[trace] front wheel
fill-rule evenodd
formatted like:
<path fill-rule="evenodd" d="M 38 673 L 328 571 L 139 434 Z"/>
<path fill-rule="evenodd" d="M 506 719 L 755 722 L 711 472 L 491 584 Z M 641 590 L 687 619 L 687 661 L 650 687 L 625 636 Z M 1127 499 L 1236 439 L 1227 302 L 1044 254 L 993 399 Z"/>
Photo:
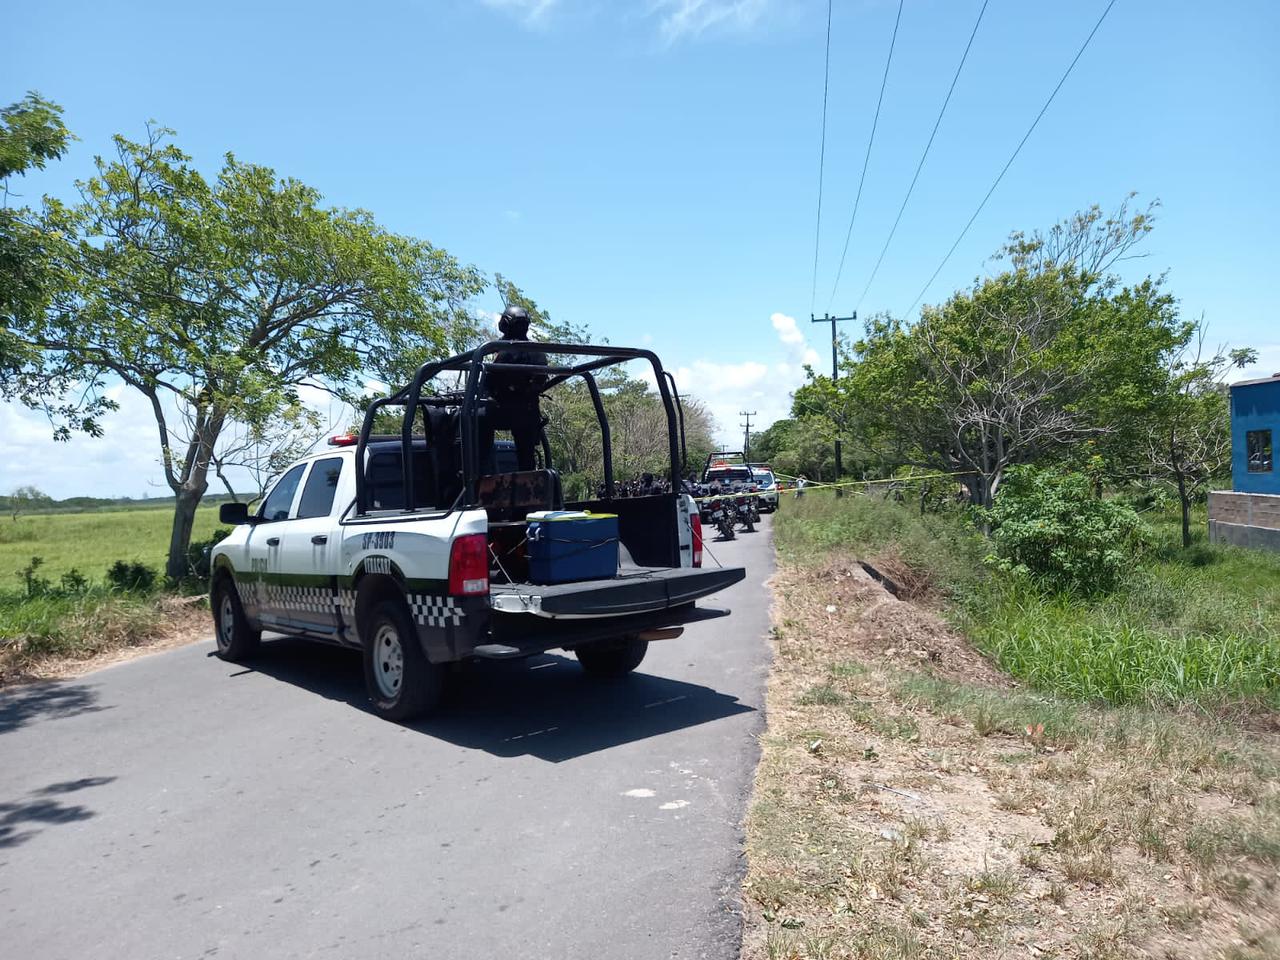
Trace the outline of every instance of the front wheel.
<path fill-rule="evenodd" d="M 733 523 L 727 520 L 721 520 L 718 524 L 718 529 L 723 540 L 733 540 L 736 536 Z"/>
<path fill-rule="evenodd" d="M 216 583 L 211 598 L 214 619 L 216 651 L 219 658 L 233 663 L 247 659 L 257 652 L 261 638 L 261 631 L 252 629 L 233 581 L 224 574 Z"/>
<path fill-rule="evenodd" d="M 444 669 L 428 661 L 421 647 L 414 624 L 404 603 L 391 600 L 384 600 L 374 605 L 361 629 L 366 685 L 375 713 L 386 719 L 401 721 L 423 715 L 438 706 L 443 696 Z"/>
<path fill-rule="evenodd" d="M 598 641 L 576 648 L 574 652 L 582 667 L 589 675 L 604 678 L 615 678 L 623 676 L 635 670 L 643 660 L 647 652 L 648 641 L 633 637 L 624 637 L 611 640 Z"/>

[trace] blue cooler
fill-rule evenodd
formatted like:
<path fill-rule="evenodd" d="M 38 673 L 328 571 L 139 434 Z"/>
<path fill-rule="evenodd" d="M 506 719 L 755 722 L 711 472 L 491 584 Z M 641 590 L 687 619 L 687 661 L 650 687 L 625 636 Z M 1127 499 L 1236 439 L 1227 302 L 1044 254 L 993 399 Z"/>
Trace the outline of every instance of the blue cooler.
<path fill-rule="evenodd" d="M 613 514 L 597 514 L 578 511 L 538 511 L 528 515 L 527 555 L 531 583 L 550 584 L 599 579 L 613 579 L 617 574 L 619 563 L 618 517 Z"/>

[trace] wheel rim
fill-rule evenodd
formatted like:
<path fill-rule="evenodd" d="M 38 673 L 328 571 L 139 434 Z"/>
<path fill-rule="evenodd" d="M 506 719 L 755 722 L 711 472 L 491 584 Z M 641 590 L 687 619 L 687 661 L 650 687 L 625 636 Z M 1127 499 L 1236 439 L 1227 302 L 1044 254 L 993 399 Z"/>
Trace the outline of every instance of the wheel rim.
<path fill-rule="evenodd" d="M 383 623 L 375 634 L 373 644 L 373 662 L 376 681 L 380 694 L 393 700 L 399 693 L 403 679 L 404 665 L 403 651 L 398 633 L 393 625 Z"/>
<path fill-rule="evenodd" d="M 224 591 L 219 606 L 219 618 L 217 639 L 219 647 L 224 651 L 230 648 L 234 639 L 234 608 L 230 594 Z"/>

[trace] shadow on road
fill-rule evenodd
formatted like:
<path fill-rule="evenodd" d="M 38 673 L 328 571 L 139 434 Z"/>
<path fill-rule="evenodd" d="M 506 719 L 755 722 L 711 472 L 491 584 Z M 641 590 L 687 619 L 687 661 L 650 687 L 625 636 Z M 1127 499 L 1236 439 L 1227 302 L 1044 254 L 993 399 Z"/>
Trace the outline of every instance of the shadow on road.
<path fill-rule="evenodd" d="M 439 714 L 405 727 L 453 744 L 503 757 L 531 756 L 551 762 L 559 762 L 625 744 L 754 710 L 731 696 L 703 686 L 638 672 L 618 681 L 601 681 L 588 678 L 572 658 L 549 654 L 518 661 L 462 664 L 452 678 L 450 700 Z M 286 638 L 266 643 L 252 664 L 252 670 L 370 713 L 358 652 Z"/>
<path fill-rule="evenodd" d="M 109 784 L 117 778 L 99 776 L 52 784 L 30 795 L 25 799 L 13 802 L 0 802 L 0 849 L 18 846 L 41 832 L 35 825 L 45 826 L 75 822 L 89 819 L 95 815 L 93 811 L 82 805 L 65 803 L 52 797 L 66 795 L 83 789 Z"/>
<path fill-rule="evenodd" d="M 62 682 L 41 682 L 21 685 L 0 694 L 0 734 L 10 732 L 36 720 L 45 719 L 54 719 L 110 709 L 98 704 L 98 695 L 94 689 L 87 685 Z"/>

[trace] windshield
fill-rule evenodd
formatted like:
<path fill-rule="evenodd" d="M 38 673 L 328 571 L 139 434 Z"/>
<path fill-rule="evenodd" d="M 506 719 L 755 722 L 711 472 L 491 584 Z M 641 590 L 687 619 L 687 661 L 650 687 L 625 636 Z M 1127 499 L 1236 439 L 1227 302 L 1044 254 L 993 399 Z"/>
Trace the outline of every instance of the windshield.
<path fill-rule="evenodd" d="M 720 482 L 718 483 L 750 482 L 752 478 L 751 471 L 746 468 L 721 468 L 708 471 L 705 480 L 708 483 Z"/>
<path fill-rule="evenodd" d="M 774 476 L 770 471 L 764 470 L 753 470 L 753 475 L 757 483 L 766 486 L 774 484 Z"/>

